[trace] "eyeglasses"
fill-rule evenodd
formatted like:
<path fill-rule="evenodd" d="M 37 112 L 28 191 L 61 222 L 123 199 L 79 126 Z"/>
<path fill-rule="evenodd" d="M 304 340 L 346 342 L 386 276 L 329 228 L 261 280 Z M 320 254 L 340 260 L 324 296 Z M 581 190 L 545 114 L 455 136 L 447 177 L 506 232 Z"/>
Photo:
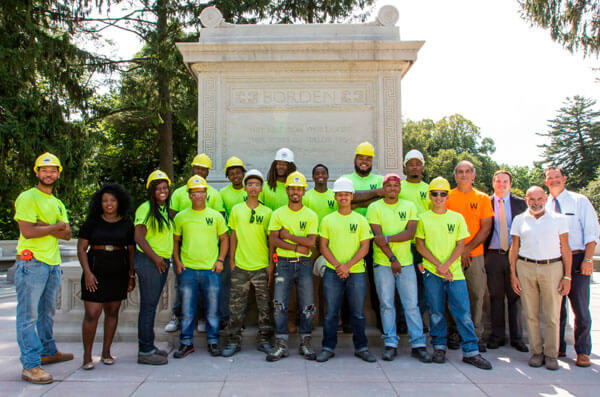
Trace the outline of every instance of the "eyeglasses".
<path fill-rule="evenodd" d="M 194 192 L 190 194 L 192 196 L 190 197 L 194 197 L 197 198 L 202 196 L 205 195 L 205 192 Z"/>
<path fill-rule="evenodd" d="M 253 208 L 251 211 L 251 216 L 249 222 L 250 224 L 254 223 L 256 211 Z"/>
<path fill-rule="evenodd" d="M 441 192 L 430 192 L 431 196 L 434 197 L 446 197 L 448 196 L 448 192 L 443 191 Z"/>

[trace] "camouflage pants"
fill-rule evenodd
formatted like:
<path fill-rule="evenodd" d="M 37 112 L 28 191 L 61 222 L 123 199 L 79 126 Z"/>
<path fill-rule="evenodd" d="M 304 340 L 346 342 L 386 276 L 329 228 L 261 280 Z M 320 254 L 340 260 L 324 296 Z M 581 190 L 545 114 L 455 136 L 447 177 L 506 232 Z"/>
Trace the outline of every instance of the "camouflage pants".
<path fill-rule="evenodd" d="M 229 306 L 230 314 L 229 322 L 225 331 L 226 340 L 228 344 L 241 344 L 242 339 L 241 330 L 243 323 L 247 305 L 249 292 L 251 283 L 254 287 L 257 305 L 258 317 L 258 326 L 257 343 L 270 342 L 274 331 L 272 316 L 270 293 L 268 285 L 268 273 L 266 268 L 254 271 L 248 271 L 235 267 L 231 274 L 231 286 Z"/>

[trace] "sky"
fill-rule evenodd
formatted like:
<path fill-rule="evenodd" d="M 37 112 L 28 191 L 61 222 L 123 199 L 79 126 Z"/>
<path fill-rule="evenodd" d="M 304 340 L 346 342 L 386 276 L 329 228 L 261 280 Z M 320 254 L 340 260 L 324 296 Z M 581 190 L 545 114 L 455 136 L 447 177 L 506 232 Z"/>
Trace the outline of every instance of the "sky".
<path fill-rule="evenodd" d="M 399 11 L 399 27 L 401 40 L 424 40 L 425 44 L 419 52 L 417 61 L 402 80 L 402 110 L 404 119 L 418 120 L 426 118 L 436 120 L 458 113 L 475 123 L 481 130 L 483 136 L 491 137 L 497 146 L 493 157 L 498 163 L 514 165 L 531 165 L 540 158 L 542 151 L 537 145 L 547 143 L 546 139 L 535 134 L 548 131 L 548 120 L 554 118 L 567 97 L 578 95 L 599 99 L 600 95 L 600 71 L 592 71 L 600 66 L 598 58 L 585 59 L 581 54 L 572 54 L 550 39 L 550 32 L 531 26 L 520 17 L 518 0 L 493 1 L 489 0 L 380 0 L 375 3 L 374 11 L 367 21 L 373 21 L 379 8 L 385 5 L 394 5 Z M 112 51 L 126 59 L 141 48 L 141 43 L 133 37 L 125 40 L 122 31 L 111 32 L 119 46 Z"/>

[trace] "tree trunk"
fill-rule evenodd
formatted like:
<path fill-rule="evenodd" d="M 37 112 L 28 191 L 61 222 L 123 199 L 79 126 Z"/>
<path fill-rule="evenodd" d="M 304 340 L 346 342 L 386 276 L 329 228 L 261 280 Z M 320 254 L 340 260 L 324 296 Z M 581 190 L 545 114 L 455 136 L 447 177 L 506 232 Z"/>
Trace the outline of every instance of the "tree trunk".
<path fill-rule="evenodd" d="M 168 70 L 165 66 L 168 58 L 168 40 L 167 25 L 168 19 L 167 8 L 168 0 L 160 0 L 156 2 L 157 18 L 157 35 L 158 57 L 158 66 L 156 76 L 158 85 L 159 103 L 159 114 L 161 119 L 161 123 L 158 128 L 159 136 L 160 169 L 168 174 L 172 181 L 174 176 L 173 161 L 172 118 L 172 112 L 170 99 L 169 80 Z"/>

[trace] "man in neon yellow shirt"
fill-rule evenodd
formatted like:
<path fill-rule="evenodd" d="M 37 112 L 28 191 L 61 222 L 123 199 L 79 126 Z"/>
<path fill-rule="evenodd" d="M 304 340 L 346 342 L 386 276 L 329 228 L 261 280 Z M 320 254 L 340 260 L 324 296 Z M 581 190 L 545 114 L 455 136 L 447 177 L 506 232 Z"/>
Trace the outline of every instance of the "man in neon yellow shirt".
<path fill-rule="evenodd" d="M 425 212 L 420 217 L 415 235 L 417 248 L 423 257 L 425 270 L 424 281 L 431 322 L 430 336 L 434 348 L 433 363 L 444 363 L 447 346 L 447 324 L 444 314 L 447 301 L 451 314 L 456 320 L 459 332 L 462 339 L 463 361 L 482 369 L 491 369 L 492 365 L 479 354 L 478 341 L 473 322 L 470 315 L 469 298 L 464 274 L 462 270 L 460 258 L 465 248 L 465 240 L 469 235 L 467 225 L 461 214 L 445 209 L 450 190 L 450 186 L 447 180 L 441 177 L 437 177 L 429 184 L 429 194 L 432 201 L 432 210 Z"/>
<path fill-rule="evenodd" d="M 398 338 L 396 330 L 395 290 L 397 290 L 404 308 L 404 315 L 408 328 L 412 350 L 411 355 L 423 362 L 430 363 L 432 359 L 426 348 L 426 336 L 423 331 L 422 319 L 418 310 L 418 299 L 417 280 L 410 245 L 417 226 L 417 210 L 415 205 L 410 201 L 399 199 L 398 195 L 400 191 L 401 179 L 399 175 L 391 173 L 386 175 L 383 182 L 384 198 L 369 205 L 367 213 L 367 217 L 374 235 L 374 270 L 375 282 L 381 305 L 380 311 L 383 325 L 385 346 L 383 356 L 383 360 L 392 361 L 397 354 Z"/>
<path fill-rule="evenodd" d="M 287 343 L 288 339 L 288 307 L 293 284 L 296 283 L 298 310 L 300 314 L 299 331 L 301 338 L 299 353 L 309 360 L 314 360 L 316 356 L 311 345 L 312 319 L 315 310 L 311 256 L 311 248 L 315 245 L 318 229 L 318 218 L 316 213 L 301 203 L 307 187 L 305 176 L 298 172 L 294 172 L 288 175 L 285 185 L 289 204 L 274 211 L 269 224 L 270 242 L 276 249 L 278 259 L 274 273 L 275 286 L 274 291 L 274 311 L 276 347 L 267 357 L 267 361 L 276 361 L 289 355 Z M 272 266 L 269 272 L 274 272 Z"/>
<path fill-rule="evenodd" d="M 193 207 L 183 210 L 175 216 L 174 247 L 173 257 L 179 277 L 179 287 L 181 291 L 182 307 L 182 330 L 180 336 L 180 349 L 174 353 L 174 358 L 182 358 L 193 352 L 193 336 L 198 298 L 199 293 L 203 295 L 206 309 L 205 316 L 207 320 L 207 341 L 209 353 L 213 356 L 222 355 L 219 346 L 219 313 L 218 308 L 221 285 L 221 274 L 228 250 L 229 242 L 228 230 L 223 216 L 218 212 L 206 206 L 207 183 L 201 176 L 193 176 L 188 180 L 187 187 Z"/>
<path fill-rule="evenodd" d="M 335 182 L 333 189 L 339 210 L 326 216 L 322 221 L 320 228 L 320 249 L 328 264 L 323 276 L 323 293 L 325 301 L 326 311 L 324 319 L 322 349 L 317 358 L 318 362 L 325 362 L 334 356 L 334 351 L 337 344 L 337 332 L 339 317 L 342 301 L 346 298 L 349 305 L 350 317 L 350 323 L 352 330 L 355 355 L 366 362 L 376 362 L 375 356 L 369 352 L 365 329 L 364 305 L 367 278 L 365 272 L 364 257 L 368 252 L 372 233 L 367 221 L 362 215 L 352 211 L 352 199 L 354 188 L 352 181 L 342 176 Z"/>
<path fill-rule="evenodd" d="M 250 285 L 254 286 L 256 300 L 258 312 L 258 333 L 257 338 L 258 350 L 268 354 L 272 351 L 271 340 L 274 332 L 271 310 L 271 301 L 269 287 L 269 274 L 267 269 L 272 260 L 267 237 L 272 210 L 262 204 L 257 200 L 265 180 L 259 170 L 249 170 L 243 180 L 248 201 L 240 203 L 233 207 L 229 217 L 229 226 L 231 230 L 230 243 L 229 265 L 231 270 L 231 294 L 229 303 L 230 319 L 224 333 L 227 337 L 227 344 L 223 351 L 223 357 L 229 357 L 241 350 L 242 337 L 241 332 L 248 300 Z"/>
<path fill-rule="evenodd" d="M 353 196 L 352 205 L 355 211 L 364 216 L 366 216 L 368 205 L 384 196 L 382 186 L 383 176 L 371 173 L 375 154 L 374 146 L 368 142 L 362 142 L 357 147 L 355 151 L 354 166 L 355 172 L 344 176 L 352 181 L 355 191 Z M 369 281 L 369 290 L 371 306 L 376 315 L 377 327 L 383 331 L 380 313 L 379 309 L 380 305 L 375 285 L 373 271 L 373 250 L 372 243 L 369 252 L 364 258 L 366 263 L 367 273 Z M 342 312 L 345 311 L 343 307 Z"/>
<path fill-rule="evenodd" d="M 406 153 L 404 160 L 405 171 L 407 178 L 401 182 L 401 188 L 398 198 L 412 202 L 416 207 L 418 216 L 431 209 L 432 205 L 429 198 L 428 189 L 429 185 L 422 180 L 422 176 L 424 169 L 425 160 L 423 154 L 419 151 L 413 149 Z M 413 262 L 416 272 L 418 291 L 418 306 L 422 317 L 427 309 L 423 281 L 423 274 L 421 271 L 422 257 L 417 250 L 413 239 L 411 243 L 411 250 L 413 257 Z"/>
<path fill-rule="evenodd" d="M 176 189 L 173 193 L 170 200 L 170 208 L 177 213 L 191 207 L 192 203 L 187 192 L 187 187 L 184 183 L 184 185 Z M 194 157 L 191 164 L 191 176 L 198 175 L 206 180 L 212 167 L 211 159 L 204 152 Z M 177 282 L 177 280 L 175 286 L 176 295 L 172 310 L 172 316 L 170 321 L 165 327 L 165 332 L 174 332 L 178 330 L 180 325 L 181 307 L 181 298 Z M 208 185 L 206 201 L 208 207 L 213 209 L 225 215 L 225 211 L 219 191 Z M 202 296 L 199 297 L 198 310 L 199 315 L 198 322 L 198 331 L 202 333 L 205 329 L 205 321 L 203 318 L 204 307 L 202 301 Z"/>
<path fill-rule="evenodd" d="M 328 168 L 322 164 L 318 164 L 313 167 L 312 174 L 315 185 L 313 189 L 309 190 L 303 197 L 303 204 L 314 211 L 317 215 L 320 223 L 325 216 L 337 210 L 338 206 L 334 197 L 334 193 L 327 185 L 329 177 Z"/>
<path fill-rule="evenodd" d="M 259 197 L 259 201 L 268 207 L 274 210 L 287 205 L 288 199 L 285 183 L 287 178 L 291 173 L 296 171 L 296 166 L 294 162 L 294 154 L 289 148 L 280 148 L 277 152 L 274 160 L 271 165 L 267 175 L 267 186 L 265 186 Z"/>
<path fill-rule="evenodd" d="M 57 239 L 70 240 L 71 234 L 66 209 L 63 203 L 52 194 L 54 185 L 59 178 L 63 167 L 56 155 L 45 153 L 36 159 L 34 169 L 38 182 L 37 186 L 21 193 L 15 201 L 15 219 L 19 224 L 20 235 L 17 247 L 15 282 L 17 297 L 17 311 L 16 318 L 17 340 L 21 354 L 20 359 L 23 367 L 21 379 L 38 384 L 53 383 L 53 377 L 43 369 L 42 365 L 73 359 L 73 354 L 58 352 L 53 335 L 53 318 L 61 285 L 60 253 Z"/>
<path fill-rule="evenodd" d="M 225 167 L 225 175 L 231 183 L 223 188 L 219 192 L 228 218 L 233 207 L 238 204 L 246 201 L 247 195 L 243 182 L 244 176 L 246 169 L 241 159 L 236 157 L 232 157 L 227 160 Z"/>

